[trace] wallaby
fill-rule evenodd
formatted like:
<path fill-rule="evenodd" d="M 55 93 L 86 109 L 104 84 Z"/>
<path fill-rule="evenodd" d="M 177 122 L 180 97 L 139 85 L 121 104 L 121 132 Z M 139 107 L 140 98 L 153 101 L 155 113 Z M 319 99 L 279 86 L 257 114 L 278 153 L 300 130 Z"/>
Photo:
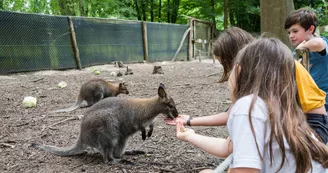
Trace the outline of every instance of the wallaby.
<path fill-rule="evenodd" d="M 139 98 L 117 97 L 110 97 L 100 101 L 88 109 L 83 117 L 81 122 L 80 133 L 76 143 L 69 147 L 65 148 L 61 148 L 53 146 L 37 144 L 35 143 L 31 144 L 32 147 L 46 151 L 56 155 L 65 156 L 75 155 L 83 153 L 87 147 L 91 147 L 97 149 L 102 155 L 105 162 L 115 162 L 121 159 L 126 147 L 129 137 L 130 137 L 139 130 L 144 131 L 146 127 L 153 123 L 155 118 L 161 113 L 170 118 L 176 118 L 178 115 L 174 100 L 166 93 L 163 83 L 159 85 L 158 91 L 158 95 L 150 98 Z"/>
<path fill-rule="evenodd" d="M 78 98 L 75 104 L 68 108 L 51 111 L 54 113 L 63 112 L 67 112 L 72 111 L 80 107 L 80 106 L 84 100 L 87 102 L 87 106 L 89 107 L 104 98 L 111 97 L 115 97 L 121 93 L 128 94 L 129 94 L 129 92 L 125 83 L 120 83 L 117 85 L 113 84 L 102 79 L 93 79 L 86 82 L 81 86 Z"/>

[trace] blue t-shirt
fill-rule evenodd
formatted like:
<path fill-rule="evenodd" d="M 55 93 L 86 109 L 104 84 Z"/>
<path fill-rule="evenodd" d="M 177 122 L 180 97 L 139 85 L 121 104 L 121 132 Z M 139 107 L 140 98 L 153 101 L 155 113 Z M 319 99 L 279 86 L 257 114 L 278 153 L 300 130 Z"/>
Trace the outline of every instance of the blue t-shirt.
<path fill-rule="evenodd" d="M 320 89 L 323 90 L 328 96 L 328 40 L 324 37 L 320 37 L 326 42 L 325 53 L 327 54 L 323 55 L 317 52 L 311 52 L 309 53 L 310 65 L 310 74 Z M 327 112 L 328 110 L 328 98 L 326 95 L 326 101 L 325 106 Z"/>

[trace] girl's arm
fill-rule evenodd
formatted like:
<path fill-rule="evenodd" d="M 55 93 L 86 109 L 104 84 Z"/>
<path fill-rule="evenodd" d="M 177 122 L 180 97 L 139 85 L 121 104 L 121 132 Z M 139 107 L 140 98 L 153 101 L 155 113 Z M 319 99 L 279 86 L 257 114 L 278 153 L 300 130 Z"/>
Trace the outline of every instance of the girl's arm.
<path fill-rule="evenodd" d="M 217 114 L 208 116 L 195 117 L 189 118 L 192 116 L 188 115 L 179 115 L 178 119 L 181 121 L 182 121 L 183 125 L 187 125 L 188 118 L 191 126 L 223 126 L 227 123 L 229 116 L 228 112 L 222 112 Z M 165 123 L 169 125 L 176 125 L 176 120 L 169 119 L 165 119 Z"/>
<path fill-rule="evenodd" d="M 229 137 L 227 139 L 210 137 L 201 135 L 195 133 L 194 130 L 190 129 L 184 127 L 181 121 L 177 121 L 176 125 L 177 137 L 179 139 L 188 142 L 197 147 L 210 154 L 220 157 L 225 158 L 231 154 L 232 152 L 232 144 Z"/>
<path fill-rule="evenodd" d="M 229 173 L 259 173 L 260 171 L 259 169 L 249 168 L 234 168 L 230 169 L 226 172 Z"/>

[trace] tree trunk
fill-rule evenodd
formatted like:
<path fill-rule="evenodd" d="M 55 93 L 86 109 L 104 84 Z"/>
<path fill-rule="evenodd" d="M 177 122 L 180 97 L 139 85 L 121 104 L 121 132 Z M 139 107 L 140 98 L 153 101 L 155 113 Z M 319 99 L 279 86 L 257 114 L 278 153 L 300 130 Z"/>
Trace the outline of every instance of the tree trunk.
<path fill-rule="evenodd" d="M 172 3 L 173 8 L 171 18 L 172 16 L 171 23 L 176 23 L 177 18 L 178 14 L 179 7 L 180 1 L 181 0 L 173 0 L 173 5 Z"/>
<path fill-rule="evenodd" d="M 216 24 L 215 15 L 216 17 L 215 10 L 215 4 L 214 0 L 211 0 L 212 12 L 211 16 L 212 14 L 212 20 L 214 24 L 215 29 L 216 28 Z"/>
<path fill-rule="evenodd" d="M 137 18 L 140 22 L 141 18 L 141 17 L 138 4 L 138 0 L 134 0 L 136 10 L 137 14 Z"/>
<path fill-rule="evenodd" d="M 143 21 L 146 21 L 147 20 L 146 11 L 146 0 L 142 0 L 142 9 Z"/>
<path fill-rule="evenodd" d="M 161 0 L 159 0 L 159 7 L 158 18 L 158 22 L 161 22 Z"/>
<path fill-rule="evenodd" d="M 228 4 L 228 0 L 224 0 L 224 29 L 225 31 L 228 27 L 228 19 L 229 11 Z"/>
<path fill-rule="evenodd" d="M 171 18 L 170 9 L 170 0 L 167 0 L 167 23 L 170 23 L 170 16 Z"/>
<path fill-rule="evenodd" d="M 261 27 L 261 33 L 269 33 L 269 34 L 277 37 L 287 45 L 291 48 L 291 45 L 289 41 L 287 33 L 284 28 L 284 24 L 287 17 L 290 12 L 294 10 L 294 5 L 293 0 L 274 0 L 276 1 L 268 0 L 260 0 L 260 5 Z"/>
<path fill-rule="evenodd" d="M 150 6 L 151 10 L 150 8 L 151 16 L 151 22 L 154 22 L 154 4 L 153 0 L 150 0 Z"/>
<path fill-rule="evenodd" d="M 83 4 L 84 6 L 83 1 L 84 0 L 79 0 L 79 6 L 80 14 L 81 16 L 85 16 L 84 8 Z"/>
<path fill-rule="evenodd" d="M 60 8 L 61 15 L 64 15 L 75 16 L 74 4 L 75 3 L 70 0 L 58 0 L 58 1 Z"/>

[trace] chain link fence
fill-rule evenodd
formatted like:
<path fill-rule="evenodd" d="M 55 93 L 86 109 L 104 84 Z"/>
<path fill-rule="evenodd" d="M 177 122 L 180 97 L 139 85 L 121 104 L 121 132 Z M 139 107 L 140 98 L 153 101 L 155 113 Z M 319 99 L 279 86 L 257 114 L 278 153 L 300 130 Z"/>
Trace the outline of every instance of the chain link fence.
<path fill-rule="evenodd" d="M 146 22 L 147 35 L 144 37 L 142 22 L 138 21 L 132 21 L 108 19 L 59 16 L 20 13 L 4 11 L 0 11 L 0 74 L 44 70 L 56 70 L 76 68 L 109 63 L 116 61 L 121 61 L 125 63 L 141 62 L 145 60 L 150 62 L 159 61 L 171 60 L 180 44 L 183 34 L 189 26 L 187 25 L 167 24 Z M 177 59 L 186 59 L 188 51 L 188 40 L 185 40 L 178 54 Z M 145 48 L 144 40 L 146 36 L 147 40 L 147 54 L 148 58 L 145 58 Z"/>

